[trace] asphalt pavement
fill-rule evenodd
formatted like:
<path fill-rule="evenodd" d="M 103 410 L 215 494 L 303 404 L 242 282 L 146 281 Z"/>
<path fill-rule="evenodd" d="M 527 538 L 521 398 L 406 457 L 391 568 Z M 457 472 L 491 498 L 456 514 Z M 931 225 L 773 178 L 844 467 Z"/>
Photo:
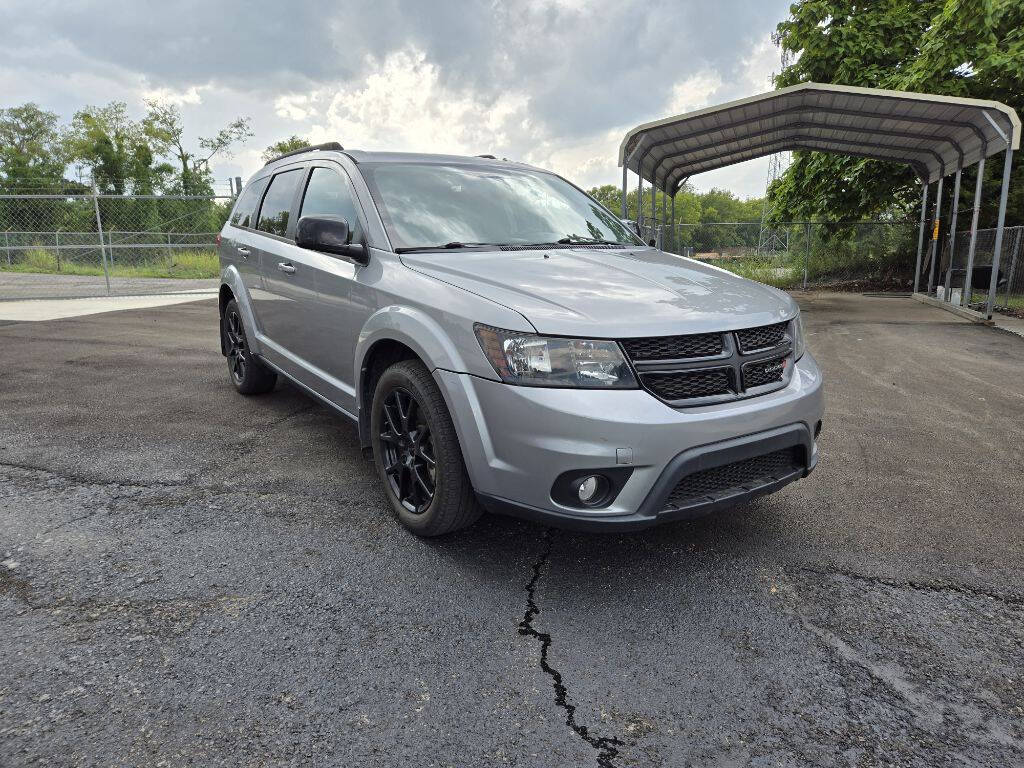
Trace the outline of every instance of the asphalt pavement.
<path fill-rule="evenodd" d="M 818 295 L 802 297 L 810 347 L 825 371 L 828 398 L 819 469 L 808 478 L 749 506 L 707 519 L 618 536 L 571 533 L 489 515 L 467 531 L 438 540 L 415 539 L 391 517 L 352 424 L 284 384 L 267 396 L 236 395 L 218 350 L 214 301 L 0 326 L 0 765 L 331 766 L 1003 766 L 1024 764 L 1024 339 L 905 299 Z"/>

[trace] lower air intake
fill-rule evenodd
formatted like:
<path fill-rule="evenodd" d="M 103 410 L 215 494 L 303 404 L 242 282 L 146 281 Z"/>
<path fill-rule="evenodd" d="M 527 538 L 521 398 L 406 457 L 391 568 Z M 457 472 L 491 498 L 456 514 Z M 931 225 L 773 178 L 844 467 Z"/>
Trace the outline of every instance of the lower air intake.
<path fill-rule="evenodd" d="M 681 479 L 666 499 L 663 510 L 680 509 L 696 503 L 712 501 L 721 496 L 730 495 L 734 492 L 750 491 L 767 485 L 795 471 L 804 467 L 803 448 L 792 447 L 693 473 Z"/>

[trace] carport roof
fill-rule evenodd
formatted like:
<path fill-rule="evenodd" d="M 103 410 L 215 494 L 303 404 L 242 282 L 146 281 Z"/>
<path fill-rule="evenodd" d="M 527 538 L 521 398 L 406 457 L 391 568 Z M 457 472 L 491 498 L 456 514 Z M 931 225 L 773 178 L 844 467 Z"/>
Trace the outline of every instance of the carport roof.
<path fill-rule="evenodd" d="M 1021 123 L 1014 109 L 998 102 L 917 93 L 814 83 L 801 84 L 637 126 L 626 134 L 619 151 L 619 166 L 627 167 L 671 195 L 682 180 L 690 176 L 781 151 L 813 150 L 910 164 L 924 181 L 933 181 L 1007 148 L 1019 149 Z"/>

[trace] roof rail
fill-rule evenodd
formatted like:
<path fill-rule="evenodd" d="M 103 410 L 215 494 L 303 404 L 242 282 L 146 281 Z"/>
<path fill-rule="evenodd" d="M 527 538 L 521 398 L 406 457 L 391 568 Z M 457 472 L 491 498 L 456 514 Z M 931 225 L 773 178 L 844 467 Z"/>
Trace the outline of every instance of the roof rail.
<path fill-rule="evenodd" d="M 339 143 L 335 141 L 305 147 L 285 153 L 273 158 L 266 163 L 265 166 L 288 157 L 312 151 L 343 151 L 344 147 Z"/>
<path fill-rule="evenodd" d="M 497 158 L 492 154 L 480 154 L 476 156 L 480 158 L 496 160 Z"/>

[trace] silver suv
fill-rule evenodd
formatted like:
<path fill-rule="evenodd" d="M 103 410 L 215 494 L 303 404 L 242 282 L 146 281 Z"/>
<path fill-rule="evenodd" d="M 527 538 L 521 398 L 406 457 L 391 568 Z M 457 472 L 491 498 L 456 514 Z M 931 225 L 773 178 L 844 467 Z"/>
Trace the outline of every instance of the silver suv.
<path fill-rule="evenodd" d="M 779 489 L 814 469 L 823 408 L 821 375 L 804 342 L 798 305 L 787 294 L 717 268 L 647 247 L 617 216 L 561 177 L 541 169 L 493 158 L 348 151 L 333 142 L 274 159 L 252 177 L 219 235 L 221 347 L 236 389 L 247 396 L 272 390 L 279 375 L 356 422 L 397 517 L 413 532 L 430 537 L 472 524 L 484 509 L 576 528 L 630 529 L 707 514 Z"/>

